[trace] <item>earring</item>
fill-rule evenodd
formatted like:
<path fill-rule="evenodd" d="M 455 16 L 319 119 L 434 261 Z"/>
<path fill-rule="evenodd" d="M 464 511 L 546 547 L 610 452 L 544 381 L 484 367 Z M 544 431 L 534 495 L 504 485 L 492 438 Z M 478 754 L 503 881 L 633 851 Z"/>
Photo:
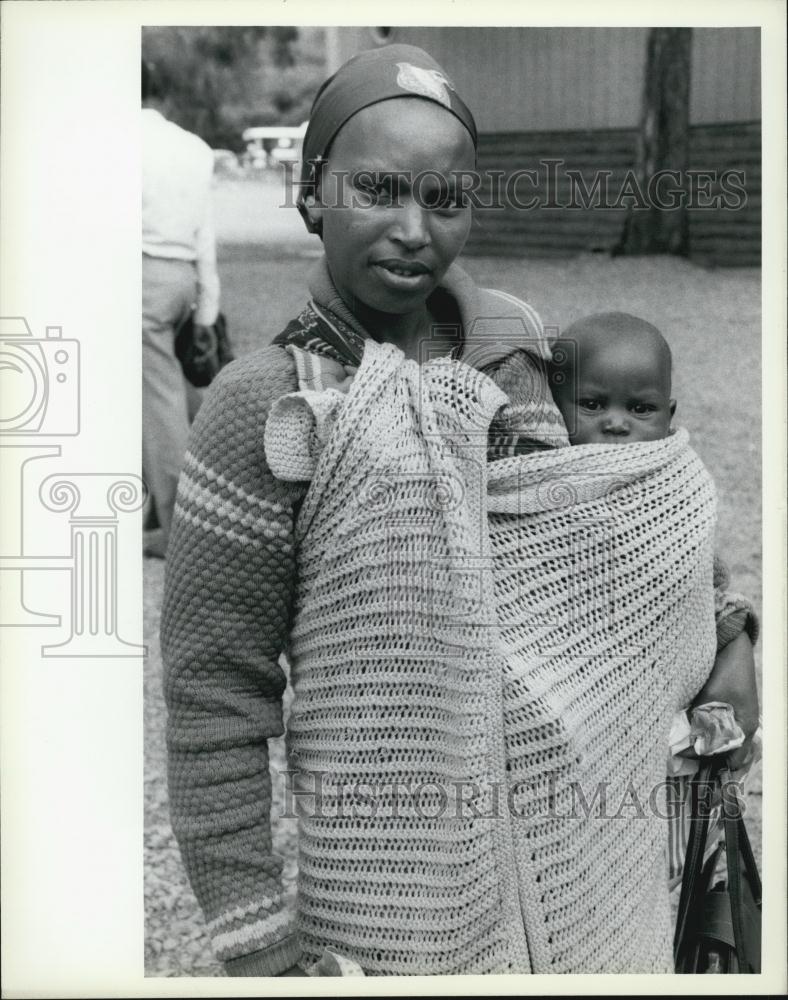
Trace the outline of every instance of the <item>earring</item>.
<path fill-rule="evenodd" d="M 322 228 L 322 220 L 313 218 L 303 200 L 299 200 L 296 205 L 299 212 L 309 233 L 320 235 Z"/>

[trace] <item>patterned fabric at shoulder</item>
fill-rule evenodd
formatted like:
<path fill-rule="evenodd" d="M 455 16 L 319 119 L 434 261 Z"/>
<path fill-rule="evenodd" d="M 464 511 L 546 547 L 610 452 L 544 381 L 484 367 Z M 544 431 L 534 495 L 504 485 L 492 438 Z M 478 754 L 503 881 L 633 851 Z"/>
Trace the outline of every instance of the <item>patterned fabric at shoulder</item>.
<path fill-rule="evenodd" d="M 290 343 L 285 349 L 294 358 L 299 391 L 321 392 L 332 384 L 326 381 L 326 374 L 341 381 L 346 377 L 344 365 L 332 356 L 325 354 L 319 354 Z"/>
<path fill-rule="evenodd" d="M 313 354 L 334 358 L 342 363 L 358 365 L 363 354 L 365 338 L 353 329 L 331 310 L 324 306 L 318 305 L 313 299 L 302 311 L 274 340 L 275 345 L 298 347 Z"/>

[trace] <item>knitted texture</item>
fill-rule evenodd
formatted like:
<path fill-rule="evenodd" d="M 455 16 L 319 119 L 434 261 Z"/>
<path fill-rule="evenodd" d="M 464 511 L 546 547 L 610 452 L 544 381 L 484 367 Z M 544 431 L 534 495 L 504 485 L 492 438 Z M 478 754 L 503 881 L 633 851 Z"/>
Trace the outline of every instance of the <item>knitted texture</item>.
<path fill-rule="evenodd" d="M 277 974 L 298 961 L 298 949 L 280 884 L 281 860 L 272 855 L 270 825 L 271 790 L 266 739 L 283 733 L 281 697 L 287 680 L 278 662 L 289 626 L 295 568 L 293 548 L 293 505 L 305 489 L 275 480 L 268 469 L 262 447 L 262 432 L 271 400 L 296 387 L 292 360 L 282 348 L 273 347 L 227 367 L 214 382 L 197 417 L 180 483 L 167 563 L 161 630 L 165 696 L 168 708 L 169 793 L 172 822 L 189 878 L 203 910 L 218 958 L 237 961 L 227 969 L 233 973 Z"/>
<path fill-rule="evenodd" d="M 190 882 L 206 916 L 216 949 L 231 975 L 277 975 L 299 958 L 299 949 L 280 884 L 281 861 L 271 854 L 270 812 L 271 793 L 266 739 L 282 733 L 281 696 L 286 680 L 278 662 L 289 636 L 296 572 L 292 518 L 308 484 L 278 482 L 267 464 L 262 443 L 270 404 L 298 388 L 293 362 L 282 347 L 271 347 L 231 364 L 214 382 L 195 422 L 168 552 L 161 634 L 167 704 L 171 816 Z M 401 693 L 392 725 L 398 726 L 404 712 L 422 711 L 426 689 L 428 705 L 433 693 L 420 681 L 411 698 Z M 371 578 L 378 554 L 372 551 L 365 574 Z M 719 596 L 721 613 L 732 606 L 721 589 Z M 474 682 L 468 701 L 478 701 L 478 688 Z M 409 863 L 412 881 L 423 870 Z"/>
<path fill-rule="evenodd" d="M 420 373 L 394 349 L 372 344 L 320 457 L 297 524 L 299 585 L 291 652 L 295 698 L 287 735 L 304 792 L 314 793 L 320 776 L 321 809 L 311 799 L 300 820 L 299 925 L 302 948 L 316 957 L 325 945 L 358 961 L 367 973 L 566 972 L 660 972 L 672 970 L 670 913 L 666 873 L 668 823 L 664 822 L 665 752 L 672 713 L 691 699 L 710 673 L 716 646 L 712 581 L 713 487 L 682 431 L 667 441 L 614 449 L 592 446 L 500 461 L 490 466 L 490 527 L 487 533 L 486 428 L 502 397 L 483 377 L 452 361 L 425 366 Z M 292 397 L 275 405 L 266 429 L 266 451 L 274 474 L 295 476 L 293 443 L 304 434 L 304 417 Z M 387 793 L 397 779 L 405 789 L 435 787 L 428 811 L 445 809 L 436 821 Z M 605 785 L 614 815 L 594 815 L 594 794 Z M 447 790 L 470 789 L 473 808 L 458 809 Z M 593 804 L 589 815 L 578 813 L 575 796 Z M 507 807 L 493 789 L 507 790 Z"/>
<path fill-rule="evenodd" d="M 666 873 L 668 842 L 665 754 L 673 713 L 688 704 L 710 675 L 716 649 L 713 579 L 714 490 L 709 475 L 689 447 L 687 433 L 681 429 L 665 440 L 624 446 L 590 445 L 498 463 L 490 467 L 489 514 L 501 640 L 506 655 L 505 724 L 514 813 L 522 818 L 515 839 L 529 941 L 535 970 L 557 972 L 672 972 L 672 924 Z"/>
<path fill-rule="evenodd" d="M 167 705 L 171 817 L 189 879 L 204 912 L 216 951 L 231 975 L 277 974 L 294 963 L 300 955 L 280 885 L 281 862 L 271 852 L 270 811 L 271 795 L 266 739 L 282 732 L 281 697 L 285 679 L 278 660 L 286 645 L 296 570 L 292 534 L 293 511 L 306 489 L 303 483 L 282 484 L 272 477 L 261 446 L 270 403 L 297 387 L 292 361 L 278 345 L 232 364 L 213 384 L 194 425 L 168 552 L 161 631 Z M 528 306 L 502 293 L 479 289 L 459 267 L 452 266 L 438 297 L 454 322 L 448 346 L 438 336 L 432 348 L 445 351 L 461 342 L 471 346 L 480 363 L 495 358 L 502 332 L 544 360 L 549 353 L 537 315 Z M 340 357 L 354 344 L 362 349 L 368 335 L 344 306 L 321 260 L 311 281 L 312 303 L 281 337 L 287 343 L 294 327 L 297 340 L 331 357 Z M 541 385 L 538 424 L 557 445 L 567 445 L 566 434 L 545 383 Z"/>
<path fill-rule="evenodd" d="M 505 398 L 488 379 L 471 369 L 444 361 L 420 368 L 391 346 L 368 342 L 360 369 L 321 456 L 297 521 L 298 598 L 289 654 L 294 696 L 287 734 L 299 790 L 310 794 L 299 817 L 299 932 L 304 955 L 316 959 L 326 946 L 357 961 L 367 974 L 419 974 L 527 971 L 530 967 L 522 923 L 508 817 L 491 815 L 492 788 L 504 778 L 500 656 L 495 653 L 491 578 L 485 525 L 486 427 Z M 304 428 L 287 399 L 277 402 L 266 427 L 266 452 L 273 471 L 289 474 L 289 444 Z M 465 809 L 454 800 L 461 790 L 476 798 Z"/>

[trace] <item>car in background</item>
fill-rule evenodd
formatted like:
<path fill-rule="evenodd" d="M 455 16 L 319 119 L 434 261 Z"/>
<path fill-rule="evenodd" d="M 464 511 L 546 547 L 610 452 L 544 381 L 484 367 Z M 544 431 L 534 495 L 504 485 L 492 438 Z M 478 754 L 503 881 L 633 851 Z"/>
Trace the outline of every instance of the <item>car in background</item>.
<path fill-rule="evenodd" d="M 243 168 L 236 153 L 230 150 L 224 149 L 213 149 L 214 161 L 214 173 L 218 176 L 240 176 L 243 172 Z"/>
<path fill-rule="evenodd" d="M 302 145 L 308 122 L 304 122 L 298 126 L 264 126 L 247 128 L 241 136 L 246 145 L 245 162 L 254 169 L 263 169 L 285 163 L 298 163 L 301 158 Z"/>

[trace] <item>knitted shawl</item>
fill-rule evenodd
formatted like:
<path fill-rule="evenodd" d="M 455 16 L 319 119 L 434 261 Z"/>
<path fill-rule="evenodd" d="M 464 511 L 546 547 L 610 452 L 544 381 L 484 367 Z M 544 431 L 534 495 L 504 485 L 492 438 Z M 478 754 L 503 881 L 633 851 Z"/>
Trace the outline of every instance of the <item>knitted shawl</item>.
<path fill-rule="evenodd" d="M 716 651 L 713 580 L 714 490 L 710 476 L 689 445 L 683 428 L 664 440 L 627 445 L 589 445 L 496 463 L 489 467 L 488 505 L 500 647 L 504 657 L 504 712 L 508 776 L 513 788 L 514 838 L 527 933 L 535 972 L 673 972 L 672 931 L 666 860 L 671 823 L 670 783 L 665 780 L 665 751 L 673 713 L 688 704 L 710 675 Z"/>
<path fill-rule="evenodd" d="M 294 699 L 288 730 L 291 759 L 301 797 L 298 920 L 304 956 L 317 959 L 325 946 L 356 960 L 367 973 L 672 972 L 670 913 L 666 874 L 667 825 L 664 821 L 665 750 L 672 713 L 699 689 L 711 669 L 715 648 L 712 578 L 713 486 L 682 431 L 663 441 L 624 447 L 586 446 L 486 463 L 487 426 L 507 398 L 488 378 L 460 362 L 444 359 L 419 367 L 390 345 L 369 342 L 344 405 L 331 407 L 318 460 L 313 462 L 314 397 L 294 393 L 274 404 L 265 431 L 266 456 L 274 473 L 284 480 L 312 479 L 296 524 L 299 581 L 290 650 Z"/>

